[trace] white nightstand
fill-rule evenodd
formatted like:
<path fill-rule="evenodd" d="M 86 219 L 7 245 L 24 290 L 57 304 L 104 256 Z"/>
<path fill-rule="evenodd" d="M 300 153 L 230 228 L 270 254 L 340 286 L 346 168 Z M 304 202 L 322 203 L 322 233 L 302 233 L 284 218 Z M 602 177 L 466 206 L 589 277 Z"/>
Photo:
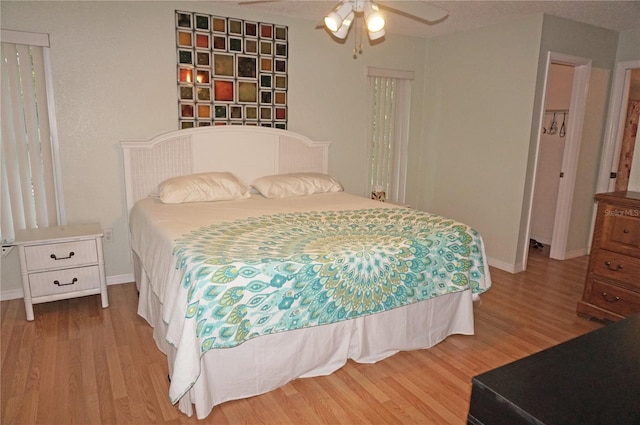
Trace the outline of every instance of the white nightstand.
<path fill-rule="evenodd" d="M 27 320 L 34 320 L 33 304 L 96 294 L 100 294 L 103 309 L 108 307 L 108 300 L 102 242 L 103 234 L 101 226 L 97 223 L 72 225 L 25 230 L 18 230 L 14 244 L 18 246 L 23 287 L 25 307 Z"/>

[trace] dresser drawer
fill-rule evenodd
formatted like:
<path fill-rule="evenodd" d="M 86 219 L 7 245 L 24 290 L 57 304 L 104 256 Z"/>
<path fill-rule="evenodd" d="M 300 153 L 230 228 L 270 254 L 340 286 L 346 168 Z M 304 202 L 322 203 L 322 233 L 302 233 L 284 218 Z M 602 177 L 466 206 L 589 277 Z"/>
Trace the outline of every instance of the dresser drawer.
<path fill-rule="evenodd" d="M 602 282 L 596 279 L 592 279 L 592 286 L 590 295 L 587 302 L 599 307 L 619 314 L 625 316 L 629 316 L 640 312 L 640 293 L 633 292 L 619 287 Z"/>
<path fill-rule="evenodd" d="M 615 280 L 633 287 L 640 289 L 640 259 L 600 249 L 596 253 L 592 263 L 592 272 L 600 276 Z"/>
<path fill-rule="evenodd" d="M 619 252 L 636 257 L 640 257 L 640 209 L 627 208 L 611 205 L 606 205 L 604 212 L 603 232 L 600 246 L 608 250 Z"/>
<path fill-rule="evenodd" d="M 97 263 L 98 257 L 95 238 L 90 240 L 84 240 L 45 244 L 41 245 L 25 246 L 25 253 L 27 268 L 30 271 L 45 270 L 55 268 L 67 268 L 87 264 L 92 264 Z"/>
<path fill-rule="evenodd" d="M 29 283 L 32 297 L 37 297 L 74 292 L 100 288 L 100 272 L 98 266 L 89 266 L 70 269 L 36 273 L 29 275 Z"/>

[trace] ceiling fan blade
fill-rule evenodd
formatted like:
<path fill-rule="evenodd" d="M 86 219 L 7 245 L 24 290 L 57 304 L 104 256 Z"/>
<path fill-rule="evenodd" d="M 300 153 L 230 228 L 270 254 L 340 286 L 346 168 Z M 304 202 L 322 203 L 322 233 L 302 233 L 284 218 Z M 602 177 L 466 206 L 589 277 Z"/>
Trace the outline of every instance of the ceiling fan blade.
<path fill-rule="evenodd" d="M 398 1 L 388 0 L 376 2 L 380 8 L 416 20 L 432 23 L 440 21 L 444 19 L 449 15 L 448 11 L 444 9 L 424 1 Z"/>

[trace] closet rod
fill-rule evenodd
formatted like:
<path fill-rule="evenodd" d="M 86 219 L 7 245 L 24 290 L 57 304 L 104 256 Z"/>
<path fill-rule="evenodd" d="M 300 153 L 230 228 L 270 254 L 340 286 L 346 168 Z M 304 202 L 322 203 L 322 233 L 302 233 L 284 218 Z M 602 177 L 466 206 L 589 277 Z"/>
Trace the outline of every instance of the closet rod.
<path fill-rule="evenodd" d="M 569 109 L 547 109 L 546 108 L 545 113 L 568 113 L 569 111 Z"/>

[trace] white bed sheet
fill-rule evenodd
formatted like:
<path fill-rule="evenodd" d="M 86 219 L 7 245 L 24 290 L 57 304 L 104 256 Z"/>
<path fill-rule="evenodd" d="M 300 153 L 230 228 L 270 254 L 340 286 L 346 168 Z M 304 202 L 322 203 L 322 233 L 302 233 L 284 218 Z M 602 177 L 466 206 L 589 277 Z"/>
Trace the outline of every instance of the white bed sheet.
<path fill-rule="evenodd" d="M 190 390 L 179 401 L 179 409 L 189 416 L 193 414 L 193 407 L 198 418 L 205 418 L 214 406 L 226 401 L 261 394 L 279 387 L 296 378 L 329 374 L 343 366 L 348 359 L 363 363 L 373 363 L 401 351 L 431 347 L 452 334 L 473 334 L 473 297 L 470 289 L 431 299 L 390 311 L 339 323 L 263 336 L 248 341 L 234 348 L 210 350 L 202 357 L 198 376 Z M 165 205 L 155 198 L 149 198 L 138 202 L 131 215 L 132 243 L 136 265 L 136 280 L 140 294 L 138 313 L 154 327 L 154 338 L 159 348 L 167 355 L 171 376 L 174 368 L 175 349 L 166 342 L 169 321 L 175 309 L 176 289 L 180 284 L 181 275 L 171 260 L 175 239 L 191 230 L 210 224 L 254 216 L 284 212 L 336 209 L 352 209 L 390 207 L 394 206 L 341 192 L 284 199 L 267 199 L 257 194 L 246 200 L 200 204 Z"/>

